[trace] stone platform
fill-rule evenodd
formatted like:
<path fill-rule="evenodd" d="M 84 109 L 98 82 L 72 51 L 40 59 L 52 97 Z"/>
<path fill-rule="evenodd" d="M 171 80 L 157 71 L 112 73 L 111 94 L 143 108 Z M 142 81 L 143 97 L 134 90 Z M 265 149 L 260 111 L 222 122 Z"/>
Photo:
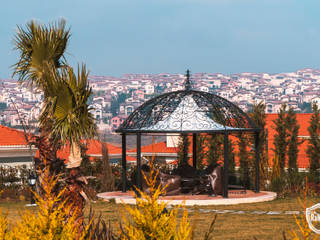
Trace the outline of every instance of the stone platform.
<path fill-rule="evenodd" d="M 213 197 L 206 195 L 183 195 L 165 196 L 161 196 L 158 201 L 166 201 L 170 205 L 180 205 L 184 200 L 185 206 L 192 206 L 199 205 L 197 206 L 212 205 L 231 205 L 245 203 L 252 203 L 270 201 L 274 200 L 277 196 L 276 193 L 272 192 L 261 191 L 260 193 L 256 193 L 248 189 L 245 194 L 240 190 L 229 190 L 229 198 L 224 198 L 221 196 L 217 196 Z M 118 203 L 135 204 L 134 192 L 130 191 L 124 193 L 119 191 L 115 192 L 108 192 L 100 193 L 96 196 L 106 201 L 113 199 Z"/>

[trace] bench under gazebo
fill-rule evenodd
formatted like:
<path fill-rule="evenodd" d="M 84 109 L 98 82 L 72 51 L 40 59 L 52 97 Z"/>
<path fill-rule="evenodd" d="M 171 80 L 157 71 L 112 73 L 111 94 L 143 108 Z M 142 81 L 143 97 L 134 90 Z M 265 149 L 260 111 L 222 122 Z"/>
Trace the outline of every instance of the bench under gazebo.
<path fill-rule="evenodd" d="M 234 104 L 227 100 L 221 97 L 211 93 L 193 90 L 191 86 L 189 69 L 186 75 L 185 90 L 171 92 L 163 94 L 149 100 L 136 109 L 121 125 L 116 131 L 122 135 L 122 191 L 127 192 L 127 181 L 126 174 L 127 170 L 126 151 L 126 135 L 136 135 L 137 139 L 137 187 L 142 189 L 141 158 L 141 136 L 153 134 L 169 134 L 192 135 L 193 143 L 192 165 L 196 169 L 197 153 L 197 134 L 224 134 L 224 148 L 223 185 L 223 197 L 228 199 L 228 174 L 229 152 L 229 134 L 246 132 L 253 133 L 255 138 L 255 192 L 259 193 L 259 158 L 260 154 L 259 149 L 259 136 L 260 130 L 247 114 Z"/>

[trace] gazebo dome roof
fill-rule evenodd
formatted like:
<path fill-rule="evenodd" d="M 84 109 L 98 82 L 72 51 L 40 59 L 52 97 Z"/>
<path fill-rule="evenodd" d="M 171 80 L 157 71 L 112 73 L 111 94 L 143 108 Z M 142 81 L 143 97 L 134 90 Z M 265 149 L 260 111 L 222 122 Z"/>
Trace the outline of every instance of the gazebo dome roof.
<path fill-rule="evenodd" d="M 192 90 L 188 87 L 184 90 L 166 93 L 149 100 L 136 109 L 121 125 L 116 132 L 125 133 L 199 133 L 204 132 L 208 133 L 213 132 L 259 131 L 260 130 L 252 120 L 238 107 L 234 104 L 223 98 L 214 94 L 210 93 Z"/>

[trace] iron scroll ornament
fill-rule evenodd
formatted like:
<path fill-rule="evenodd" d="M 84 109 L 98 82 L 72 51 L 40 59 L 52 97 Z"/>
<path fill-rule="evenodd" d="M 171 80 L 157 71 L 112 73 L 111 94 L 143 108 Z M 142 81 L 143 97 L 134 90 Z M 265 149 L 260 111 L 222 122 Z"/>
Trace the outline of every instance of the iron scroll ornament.
<path fill-rule="evenodd" d="M 236 131 L 258 131 L 260 130 L 252 120 L 238 107 L 234 104 L 223 98 L 214 94 L 210 93 L 192 90 L 191 89 L 166 93 L 151 99 L 143 104 L 132 113 L 121 125 L 116 132 L 125 133 L 135 133 L 139 132 L 144 133 L 171 132 L 175 133 L 188 132 L 213 132 Z"/>

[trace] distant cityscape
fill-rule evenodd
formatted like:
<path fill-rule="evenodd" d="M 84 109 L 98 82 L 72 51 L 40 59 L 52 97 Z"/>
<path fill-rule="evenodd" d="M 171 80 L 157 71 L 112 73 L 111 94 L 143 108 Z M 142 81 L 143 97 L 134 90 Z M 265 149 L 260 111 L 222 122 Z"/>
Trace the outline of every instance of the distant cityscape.
<path fill-rule="evenodd" d="M 311 112 L 310 106 L 313 101 L 320 105 L 320 69 L 313 69 L 307 68 L 293 72 L 272 74 L 266 73 L 242 73 L 227 75 L 219 73 L 193 73 L 191 77 L 193 89 L 213 93 L 222 97 L 236 104 L 245 111 L 249 111 L 252 104 L 262 102 L 266 103 L 266 113 L 278 113 L 281 104 L 285 103 L 294 108 L 296 112 Z M 185 77 L 184 73 L 176 74 L 160 73 L 162 74 L 125 74 L 120 77 L 106 76 L 97 76 L 93 75 L 89 76 L 91 86 L 93 91 L 93 95 L 89 103 L 96 121 L 99 131 L 104 132 L 114 132 L 124 120 L 131 113 L 144 102 L 156 96 L 166 92 L 175 91 L 184 89 L 184 85 Z M 21 122 L 28 126 L 36 127 L 38 117 L 40 113 L 43 99 L 43 94 L 40 92 L 32 91 L 24 85 L 20 86 L 17 81 L 10 79 L 2 79 L 0 86 L 0 124 L 21 129 L 22 125 Z"/>

